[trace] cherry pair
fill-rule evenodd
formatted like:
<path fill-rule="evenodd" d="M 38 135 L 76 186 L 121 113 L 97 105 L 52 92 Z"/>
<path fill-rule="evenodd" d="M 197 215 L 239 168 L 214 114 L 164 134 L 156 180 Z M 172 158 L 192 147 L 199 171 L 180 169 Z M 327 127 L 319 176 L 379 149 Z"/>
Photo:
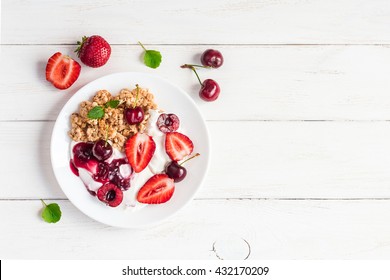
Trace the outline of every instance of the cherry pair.
<path fill-rule="evenodd" d="M 208 68 L 219 68 L 223 63 L 223 56 L 218 50 L 208 49 L 201 55 L 201 61 L 202 65 L 186 64 L 182 65 L 181 68 L 188 68 L 194 71 L 196 75 L 201 86 L 199 93 L 200 98 L 206 101 L 215 101 L 218 97 L 220 93 L 220 88 L 218 84 L 215 80 L 211 79 L 207 79 L 202 82 L 199 77 L 195 68 L 197 67 Z"/>

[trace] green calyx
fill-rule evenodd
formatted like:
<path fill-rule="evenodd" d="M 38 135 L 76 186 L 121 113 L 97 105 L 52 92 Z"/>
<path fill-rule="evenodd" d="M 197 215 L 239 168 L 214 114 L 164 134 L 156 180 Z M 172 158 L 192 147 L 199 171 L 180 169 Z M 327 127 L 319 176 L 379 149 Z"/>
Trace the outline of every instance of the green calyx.
<path fill-rule="evenodd" d="M 87 36 L 83 36 L 82 39 L 81 43 L 80 41 L 77 41 L 77 45 L 78 45 L 77 49 L 75 51 L 79 57 L 80 55 L 80 53 L 82 48 L 84 44 L 88 38 Z"/>

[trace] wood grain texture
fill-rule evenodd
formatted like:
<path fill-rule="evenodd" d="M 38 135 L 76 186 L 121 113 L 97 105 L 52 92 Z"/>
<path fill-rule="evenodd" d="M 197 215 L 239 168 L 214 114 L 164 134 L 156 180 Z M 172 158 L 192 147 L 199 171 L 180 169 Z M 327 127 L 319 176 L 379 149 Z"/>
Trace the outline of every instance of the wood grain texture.
<path fill-rule="evenodd" d="M 365 1 L 361 0 L 333 0 L 329 1 L 313 0 L 278 1 L 272 0 L 234 0 L 212 1 L 207 0 L 191 1 L 169 0 L 163 2 L 155 1 L 131 1 L 75 0 L 61 1 L 3 0 L 3 44 L 54 44 L 63 43 L 70 44 L 83 35 L 90 35 L 98 33 L 107 39 L 110 43 L 121 44 L 135 43 L 140 40 L 146 43 L 163 44 L 284 44 L 295 44 L 310 43 L 314 44 L 379 43 L 390 43 L 390 3 L 386 0 Z"/>
<path fill-rule="evenodd" d="M 211 166 L 204 185 L 196 197 L 201 198 L 336 198 L 390 198 L 389 182 L 390 178 L 390 122 L 224 122 L 208 122 L 212 144 Z M 0 198 L 24 199 L 29 198 L 65 198 L 53 175 L 50 162 L 49 148 L 53 122 L 0 122 L 0 147 L 7 147 L 2 150 L 2 156 L 8 160 L 0 162 L 0 167 L 8 176 L 3 176 Z M 232 125 L 240 132 L 230 133 Z"/>
<path fill-rule="evenodd" d="M 117 72 L 136 71 L 154 73 L 168 79 L 188 92 L 198 105 L 207 120 L 390 120 L 390 81 L 387 76 L 390 71 L 390 49 L 386 46 L 286 46 L 282 47 L 260 46 L 248 46 L 244 47 L 228 46 L 218 47 L 225 55 L 225 64 L 219 69 L 198 71 L 202 79 L 212 78 L 219 82 L 221 89 L 220 99 L 212 103 L 206 103 L 198 98 L 199 84 L 191 70 L 179 68 L 182 64 L 199 62 L 200 55 L 207 46 L 153 46 L 163 53 L 163 61 L 160 67 L 154 70 L 144 66 L 140 59 L 143 50 L 138 46 L 114 46 L 111 59 L 105 67 L 95 69 L 84 66 L 79 79 L 69 90 L 59 91 L 46 81 L 44 74 L 47 58 L 57 51 L 72 55 L 75 46 L 56 46 L 2 46 L 0 74 L 0 98 L 5 105 L 0 112 L 0 120 L 55 120 L 60 110 L 73 93 L 88 82 L 105 75 Z"/>
<path fill-rule="evenodd" d="M 245 239 L 251 246 L 250 259 L 385 259 L 390 255 L 390 228 L 388 224 L 390 217 L 390 201 L 306 201 L 218 200 L 196 200 L 173 217 L 156 227 L 143 229 L 129 230 L 108 227 L 91 220 L 67 201 L 59 201 L 63 214 L 62 220 L 55 225 L 44 223 L 39 216 L 42 202 L 38 201 L 0 201 L 0 218 L 2 222 L 2 233 L 0 237 L 0 258 L 5 259 L 44 259 L 48 258 L 65 259 L 217 259 L 216 255 L 213 251 L 213 243 L 232 235 L 237 239 Z M 237 257 L 232 251 L 228 257 L 233 258 Z"/>
<path fill-rule="evenodd" d="M 293 0 L 231 0 L 209 1 L 73 0 L 63 1 L 1 0 L 0 75 L 0 145 L 2 182 L 0 190 L 0 258 L 31 259 L 214 259 L 222 253 L 213 251 L 213 245 L 229 237 L 248 242 L 251 248 L 250 259 L 388 259 L 390 255 L 390 148 L 390 47 L 390 2 L 386 0 Z M 188 92 L 202 111 L 210 131 L 212 146 L 211 167 L 203 187 L 187 207 L 160 225 L 152 228 L 129 230 L 108 227 L 85 216 L 66 199 L 54 177 L 51 167 L 49 149 L 51 132 L 58 113 L 73 93 L 90 81 L 105 75 L 124 71 L 139 71 L 161 75 Z M 75 43 L 81 35 L 102 34 L 112 45 L 112 57 L 106 66 L 96 69 L 83 66 L 80 78 L 70 90 L 60 92 L 45 81 L 44 72 L 47 60 L 57 50 L 74 56 Z M 224 54 L 225 64 L 218 70 L 200 70 L 200 77 L 217 79 L 222 89 L 221 97 L 215 103 L 204 103 L 197 95 L 199 86 L 192 72 L 178 67 L 184 63 L 198 63 L 201 53 L 208 48 L 217 48 Z M 57 201 L 62 206 L 63 218 L 57 225 L 43 223 L 40 217 L 40 198 Z M 148 48 L 160 50 L 164 56 L 161 66 L 155 70 L 145 67 L 141 61 L 142 49 L 135 44 L 140 39 Z M 229 258 L 242 258 L 232 252 Z"/>

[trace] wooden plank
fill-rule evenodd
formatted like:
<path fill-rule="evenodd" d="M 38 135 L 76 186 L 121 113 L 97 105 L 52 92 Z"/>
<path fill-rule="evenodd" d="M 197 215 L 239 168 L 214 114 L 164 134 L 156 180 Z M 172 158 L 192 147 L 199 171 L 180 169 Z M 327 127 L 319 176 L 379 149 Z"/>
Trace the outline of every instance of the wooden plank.
<path fill-rule="evenodd" d="M 390 178 L 390 122 L 242 122 L 208 122 L 212 146 L 211 165 L 205 184 L 196 198 L 351 198 L 390 198 L 389 186 Z M 0 122 L 2 157 L 8 160 L 0 161 L 0 169 L 8 176 L 2 176 L 2 186 L 0 190 L 0 198 L 65 198 L 54 178 L 51 167 L 49 152 L 50 138 L 53 122 Z"/>
<path fill-rule="evenodd" d="M 390 43 L 390 33 L 388 29 L 390 22 L 390 3 L 385 0 L 366 1 L 344 0 L 323 1 L 319 0 L 306 1 L 302 0 L 293 1 L 255 0 L 237 1 L 231 0 L 215 1 L 201 0 L 193 2 L 175 0 L 157 1 L 147 4 L 143 1 L 102 1 L 74 0 L 58 2 L 48 1 L 3 0 L 3 44 L 41 44 L 74 43 L 83 35 L 102 34 L 110 43 L 123 44 L 135 43 L 140 40 L 146 43 L 163 44 L 179 43 L 184 44 L 280 44 L 293 43 L 297 44 L 308 43 L 318 44 L 325 43 L 337 44 L 356 43 Z"/>
<path fill-rule="evenodd" d="M 154 46 L 163 53 L 163 62 L 159 68 L 155 70 L 148 68 L 140 61 L 141 49 L 137 46 L 113 46 L 113 55 L 107 66 L 97 69 L 83 66 L 80 78 L 71 89 L 61 92 L 45 81 L 44 74 L 47 58 L 57 50 L 71 55 L 75 46 L 3 46 L 0 67 L 0 96 L 3 104 L 9 104 L 0 110 L 0 120 L 55 120 L 60 110 L 73 93 L 82 86 L 91 81 L 107 74 L 126 71 L 137 71 L 154 73 L 168 79 L 188 92 L 195 100 L 207 120 L 390 120 L 390 81 L 387 76 L 390 71 L 390 48 L 383 46 L 325 46 L 247 47 L 223 46 L 217 47 L 225 54 L 225 64 L 218 70 L 199 70 L 202 79 L 211 78 L 219 82 L 222 91 L 219 99 L 213 103 L 206 103 L 198 97 L 199 86 L 194 74 L 190 70 L 178 68 L 182 63 L 196 63 L 206 46 Z"/>
<path fill-rule="evenodd" d="M 38 201 L 0 201 L 0 218 L 2 222 L 2 233 L 0 237 L 0 258 L 5 259 L 40 259 L 49 257 L 53 259 L 217 259 L 216 254 L 213 250 L 213 243 L 219 244 L 217 253 L 225 258 L 240 259 L 247 251 L 247 246 L 243 239 L 247 241 L 251 249 L 250 259 L 388 259 L 390 255 L 390 229 L 387 225 L 390 218 L 390 201 L 289 201 L 237 200 L 196 200 L 170 219 L 155 227 L 135 230 L 129 230 L 107 227 L 88 218 L 67 201 L 59 201 L 63 214 L 61 221 L 56 224 L 45 224 L 39 216 L 42 202 Z M 232 248 L 224 240 L 229 240 L 236 245 Z"/>

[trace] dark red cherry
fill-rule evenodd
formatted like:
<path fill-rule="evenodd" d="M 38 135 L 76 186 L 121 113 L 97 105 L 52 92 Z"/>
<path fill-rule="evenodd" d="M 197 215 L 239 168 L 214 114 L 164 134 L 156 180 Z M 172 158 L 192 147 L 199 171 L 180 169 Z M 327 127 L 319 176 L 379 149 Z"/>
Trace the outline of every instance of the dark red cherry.
<path fill-rule="evenodd" d="M 90 142 L 80 142 L 73 147 L 73 151 L 75 159 L 78 162 L 87 162 L 91 159 L 94 158 L 92 150 L 94 144 Z M 78 164 L 76 163 L 75 163 L 76 165 Z"/>
<path fill-rule="evenodd" d="M 192 70 L 195 74 L 201 86 L 201 88 L 199 92 L 200 98 L 206 101 L 215 101 L 218 97 L 220 93 L 220 88 L 217 82 L 211 79 L 207 79 L 202 82 L 195 68 L 196 67 L 202 67 L 198 65 L 189 64 L 185 64 L 180 67 L 182 68 L 188 68 Z"/>
<path fill-rule="evenodd" d="M 186 163 L 187 161 L 191 160 L 196 157 L 201 155 L 198 153 L 196 153 L 196 154 L 185 160 L 179 164 L 177 161 L 173 161 L 168 164 L 165 169 L 165 172 L 168 176 L 169 177 L 175 181 L 173 182 L 179 182 L 183 180 L 186 176 L 187 175 L 187 171 L 182 165 Z"/>
<path fill-rule="evenodd" d="M 173 182 L 179 182 L 183 180 L 186 176 L 187 172 L 187 170 L 176 161 L 172 161 L 172 162 L 168 164 L 165 171 L 168 176 L 169 177 L 175 181 Z"/>
<path fill-rule="evenodd" d="M 99 161 L 103 161 L 107 159 L 112 155 L 113 151 L 111 144 L 103 140 L 98 140 L 98 141 L 94 143 L 92 150 L 93 154 Z"/>
<path fill-rule="evenodd" d="M 127 123 L 131 125 L 137 124 L 142 122 L 144 118 L 144 112 L 142 108 L 138 106 L 137 107 L 131 108 L 126 108 L 124 113 Z"/>
<path fill-rule="evenodd" d="M 214 68 L 218 68 L 221 66 L 222 66 L 224 60 L 222 54 L 218 50 L 208 49 L 205 51 L 204 51 L 201 57 L 201 61 L 202 65 Z"/>
<path fill-rule="evenodd" d="M 200 98 L 204 100 L 209 102 L 211 101 L 215 101 L 218 97 L 220 93 L 220 88 L 217 82 L 211 79 L 207 79 L 203 81 L 199 94 Z"/>
<path fill-rule="evenodd" d="M 96 173 L 97 168 L 98 164 L 98 160 L 94 157 L 92 150 L 94 144 L 89 142 L 80 142 L 73 147 L 73 156 L 74 154 L 73 161 L 74 167 L 79 168 L 83 168 L 87 170 L 91 173 Z"/>

